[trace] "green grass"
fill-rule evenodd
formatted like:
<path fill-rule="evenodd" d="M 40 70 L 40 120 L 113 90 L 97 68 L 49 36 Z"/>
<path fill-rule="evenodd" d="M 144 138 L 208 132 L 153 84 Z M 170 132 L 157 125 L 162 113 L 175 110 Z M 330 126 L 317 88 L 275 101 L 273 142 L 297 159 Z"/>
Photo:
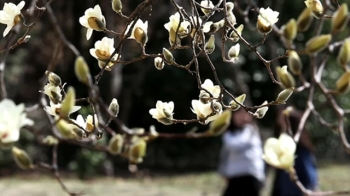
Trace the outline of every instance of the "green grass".
<path fill-rule="evenodd" d="M 65 178 L 64 181 L 69 189 L 78 192 L 84 191 L 86 196 L 112 196 L 116 195 L 121 196 L 173 196 L 177 195 L 186 196 L 219 196 L 222 191 L 225 182 L 214 172 L 199 173 L 176 175 L 169 175 L 165 174 L 161 175 L 148 176 L 140 178 L 100 178 L 82 181 L 72 178 Z M 41 176 L 35 175 L 29 175 L 27 176 L 13 176 L 0 179 L 0 194 L 6 196 L 64 196 L 65 194 L 55 179 L 45 175 Z M 332 165 L 328 164 L 319 167 L 320 185 L 321 190 L 342 190 L 350 189 L 350 164 Z M 269 173 L 269 175 L 263 195 L 268 195 L 271 184 L 273 173 Z"/>

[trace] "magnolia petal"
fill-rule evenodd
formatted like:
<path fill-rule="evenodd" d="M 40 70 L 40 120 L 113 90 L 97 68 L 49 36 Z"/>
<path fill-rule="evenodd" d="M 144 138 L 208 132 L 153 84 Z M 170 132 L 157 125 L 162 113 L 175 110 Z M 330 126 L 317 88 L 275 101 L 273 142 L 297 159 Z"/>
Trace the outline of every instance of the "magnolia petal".
<path fill-rule="evenodd" d="M 9 33 L 13 26 L 9 25 L 7 25 L 7 26 L 3 33 L 3 37 L 4 37 Z"/>
<path fill-rule="evenodd" d="M 279 144 L 281 151 L 287 154 L 292 154 L 293 156 L 296 150 L 296 144 L 293 139 L 292 137 L 285 133 L 282 133 L 279 137 Z"/>
<path fill-rule="evenodd" d="M 25 5 L 25 3 L 26 2 L 22 1 L 17 5 L 17 10 L 21 10 Z"/>
<path fill-rule="evenodd" d="M 91 37 L 93 32 L 93 29 L 89 28 L 87 30 L 86 37 L 88 41 Z"/>

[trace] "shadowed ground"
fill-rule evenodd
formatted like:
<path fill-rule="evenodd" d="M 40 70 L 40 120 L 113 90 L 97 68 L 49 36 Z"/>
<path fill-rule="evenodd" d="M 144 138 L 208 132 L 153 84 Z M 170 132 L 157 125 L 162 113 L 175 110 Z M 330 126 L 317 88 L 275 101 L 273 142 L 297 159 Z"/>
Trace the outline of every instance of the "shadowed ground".
<path fill-rule="evenodd" d="M 205 172 L 203 173 L 178 175 L 149 177 L 143 177 L 142 179 L 104 178 L 99 178 L 91 180 L 83 181 L 71 178 L 65 180 L 65 182 L 70 189 L 78 192 L 83 191 L 89 196 L 108 196 L 113 195 L 124 196 L 179 196 L 219 196 L 224 185 L 224 181 L 214 172 Z M 6 196 L 62 196 L 66 195 L 62 190 L 57 182 L 53 178 L 46 176 L 29 175 L 27 176 L 20 176 L 8 177 L 0 179 L 0 194 Z M 350 189 L 350 164 L 322 164 L 319 169 L 320 181 L 320 186 L 322 190 L 343 190 Z M 263 195 L 268 195 L 269 190 L 273 173 L 269 173 L 269 177 Z"/>

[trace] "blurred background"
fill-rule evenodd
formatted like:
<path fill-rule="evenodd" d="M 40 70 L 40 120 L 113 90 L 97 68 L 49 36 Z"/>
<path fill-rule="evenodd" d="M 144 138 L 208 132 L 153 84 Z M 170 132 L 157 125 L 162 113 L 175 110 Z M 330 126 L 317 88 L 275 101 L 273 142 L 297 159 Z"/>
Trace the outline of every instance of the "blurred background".
<path fill-rule="evenodd" d="M 215 172 L 221 143 L 221 137 L 198 139 L 165 139 L 159 138 L 149 144 L 146 157 L 135 173 L 126 160 L 103 152 L 93 151 L 65 143 L 60 143 L 58 156 L 59 167 L 67 178 L 67 185 L 75 190 L 83 190 L 88 195 L 113 195 L 119 192 L 119 195 L 219 195 L 224 183 Z M 201 130 L 206 130 L 206 126 L 197 124 L 163 126 L 150 116 L 148 110 L 154 107 L 157 100 L 175 102 L 175 118 L 184 119 L 191 119 L 195 117 L 190 108 L 192 99 L 197 99 L 199 92 L 195 78 L 185 70 L 167 65 L 160 71 L 155 68 L 151 58 L 127 65 L 118 65 L 111 71 L 104 74 L 99 84 L 103 100 L 108 103 L 114 98 L 118 99 L 120 106 L 119 118 L 129 127 L 141 127 L 147 129 L 154 124 L 158 132 L 184 133 L 196 126 Z M 5 73 L 6 86 L 11 99 L 18 103 L 24 102 L 28 107 L 38 102 L 40 83 L 55 50 L 59 49 L 59 57 L 55 61 L 56 66 L 54 70 L 68 86 L 74 86 L 77 92 L 77 97 L 87 97 L 87 89 L 76 78 L 74 72 L 75 55 L 61 44 L 48 15 L 45 14 L 30 32 L 31 38 L 29 42 L 20 46 L 10 52 Z M 234 96 L 246 93 L 253 105 L 260 105 L 264 100 L 272 101 L 282 89 L 272 82 L 264 64 L 241 43 L 241 51 L 238 62 L 234 64 L 222 62 L 221 51 L 219 47 L 210 55 L 221 81 Z M 79 24 L 79 17 L 83 16 L 86 9 L 99 4 L 106 19 L 108 29 L 119 32 L 125 28 L 126 21 L 113 12 L 110 0 L 84 0 L 64 1 L 55 0 L 51 5 L 65 36 L 81 53 L 88 62 L 92 75 L 97 75 L 100 70 L 95 59 L 89 53 L 95 42 L 105 36 L 112 37 L 113 35 L 94 31 L 90 41 L 85 40 L 86 29 Z M 321 125 L 315 118 L 310 117 L 307 126 L 317 150 L 318 165 L 321 169 L 321 187 L 329 189 L 347 188 L 350 182 L 349 174 L 350 170 L 350 156 L 344 151 L 338 134 Z M 20 171 L 14 162 L 9 151 L 0 150 L 0 192 L 6 195 L 23 195 L 15 191 L 24 190 L 30 195 L 65 195 L 58 183 L 46 172 L 28 172 Z M 140 18 L 148 21 L 148 41 L 145 51 L 150 54 L 161 53 L 163 47 L 169 48 L 168 33 L 164 26 L 169 20 L 169 16 L 176 12 L 169 0 L 156 0 L 151 9 Z M 305 6 L 304 1 L 259 0 L 256 4 L 260 7 L 270 7 L 274 10 L 280 11 L 278 27 L 286 23 L 291 18 L 297 18 Z M 37 161 L 51 161 L 51 147 L 40 146 L 31 133 L 23 128 L 18 146 L 23 148 Z M 259 47 L 259 52 L 268 60 L 285 53 L 285 49 L 274 32 L 267 37 L 265 44 Z M 245 24 L 242 36 L 252 43 L 259 43 L 263 37 L 254 29 L 257 16 L 254 12 L 249 12 L 250 25 L 246 24 L 241 16 L 234 10 L 238 24 Z M 332 56 L 329 60 L 322 78 L 328 88 L 333 88 L 341 70 Z M 262 136 L 265 139 L 273 134 L 276 107 L 271 107 L 265 117 L 258 121 Z M 314 97 L 315 106 L 324 118 L 330 121 L 335 117 L 326 102 L 326 98 L 317 91 Z M 126 61 L 142 54 L 140 46 L 133 40 L 128 40 L 124 46 L 121 60 Z M 29 114 L 41 131 L 50 134 L 43 111 L 36 111 Z M 295 93 L 287 102 L 301 109 L 305 108 L 307 92 Z M 187 64 L 191 59 L 191 50 L 178 50 L 173 53 L 177 64 Z M 213 75 L 209 66 L 203 57 L 198 57 L 202 81 L 208 78 L 213 80 Z M 123 15 L 129 15 L 143 0 L 123 1 Z M 300 49 L 312 35 L 315 22 L 310 31 L 298 35 L 295 43 Z M 343 96 L 337 100 L 345 108 L 350 108 L 350 96 Z M 309 71 L 307 56 L 301 56 L 307 81 Z M 176 0 L 186 11 L 190 12 L 189 0 Z M 79 112 L 85 116 L 92 111 L 86 106 Z M 217 22 L 224 16 L 220 13 L 213 16 L 211 20 Z M 5 48 L 7 38 L 0 38 L 0 48 Z M 275 62 L 274 66 L 286 64 L 286 58 Z M 100 142 L 105 145 L 108 141 L 109 137 L 106 133 Z M 339 36 L 339 40 L 349 33 L 349 26 Z M 0 0 L 0 7 L 6 2 L 19 3 L 19 0 L 4 1 Z M 323 31 L 329 31 L 330 23 L 326 21 Z M 241 7 L 245 7 L 247 1 L 238 1 Z M 25 10 L 32 1 L 26 0 Z M 0 33 L 5 29 L 5 25 L 0 25 Z M 347 124 L 346 130 L 349 140 L 350 132 Z M 18 38 L 27 30 L 22 28 Z M 215 38 L 221 42 L 219 31 Z M 181 43 L 186 44 L 190 40 L 184 39 Z M 29 24 L 35 18 L 27 18 Z M 38 5 L 42 6 L 44 2 L 39 0 Z M 219 1 L 213 0 L 214 5 Z M 116 128 L 112 123 L 111 128 Z"/>

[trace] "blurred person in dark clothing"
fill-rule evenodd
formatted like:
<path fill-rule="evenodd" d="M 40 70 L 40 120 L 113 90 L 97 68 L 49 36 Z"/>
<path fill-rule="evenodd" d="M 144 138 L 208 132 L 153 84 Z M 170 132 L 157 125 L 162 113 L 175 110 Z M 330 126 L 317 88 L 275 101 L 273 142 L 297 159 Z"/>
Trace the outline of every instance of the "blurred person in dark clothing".
<path fill-rule="evenodd" d="M 307 189 L 315 191 L 318 186 L 318 178 L 316 164 L 316 160 L 314 155 L 315 149 L 312 143 L 308 133 L 304 128 L 300 137 L 296 150 L 296 156 L 294 167 L 298 177 L 300 181 L 303 185 Z M 302 117 L 302 112 L 295 109 L 290 106 L 287 111 L 282 109 L 284 108 L 280 108 L 277 113 L 277 119 L 274 136 L 278 138 L 281 133 L 285 132 L 295 135 L 297 131 L 300 121 Z M 301 190 L 297 186 L 291 179 L 289 174 L 285 170 L 276 169 L 276 173 L 273 186 L 272 196 L 302 196 L 303 194 Z M 290 133 L 286 130 L 289 130 Z"/>

